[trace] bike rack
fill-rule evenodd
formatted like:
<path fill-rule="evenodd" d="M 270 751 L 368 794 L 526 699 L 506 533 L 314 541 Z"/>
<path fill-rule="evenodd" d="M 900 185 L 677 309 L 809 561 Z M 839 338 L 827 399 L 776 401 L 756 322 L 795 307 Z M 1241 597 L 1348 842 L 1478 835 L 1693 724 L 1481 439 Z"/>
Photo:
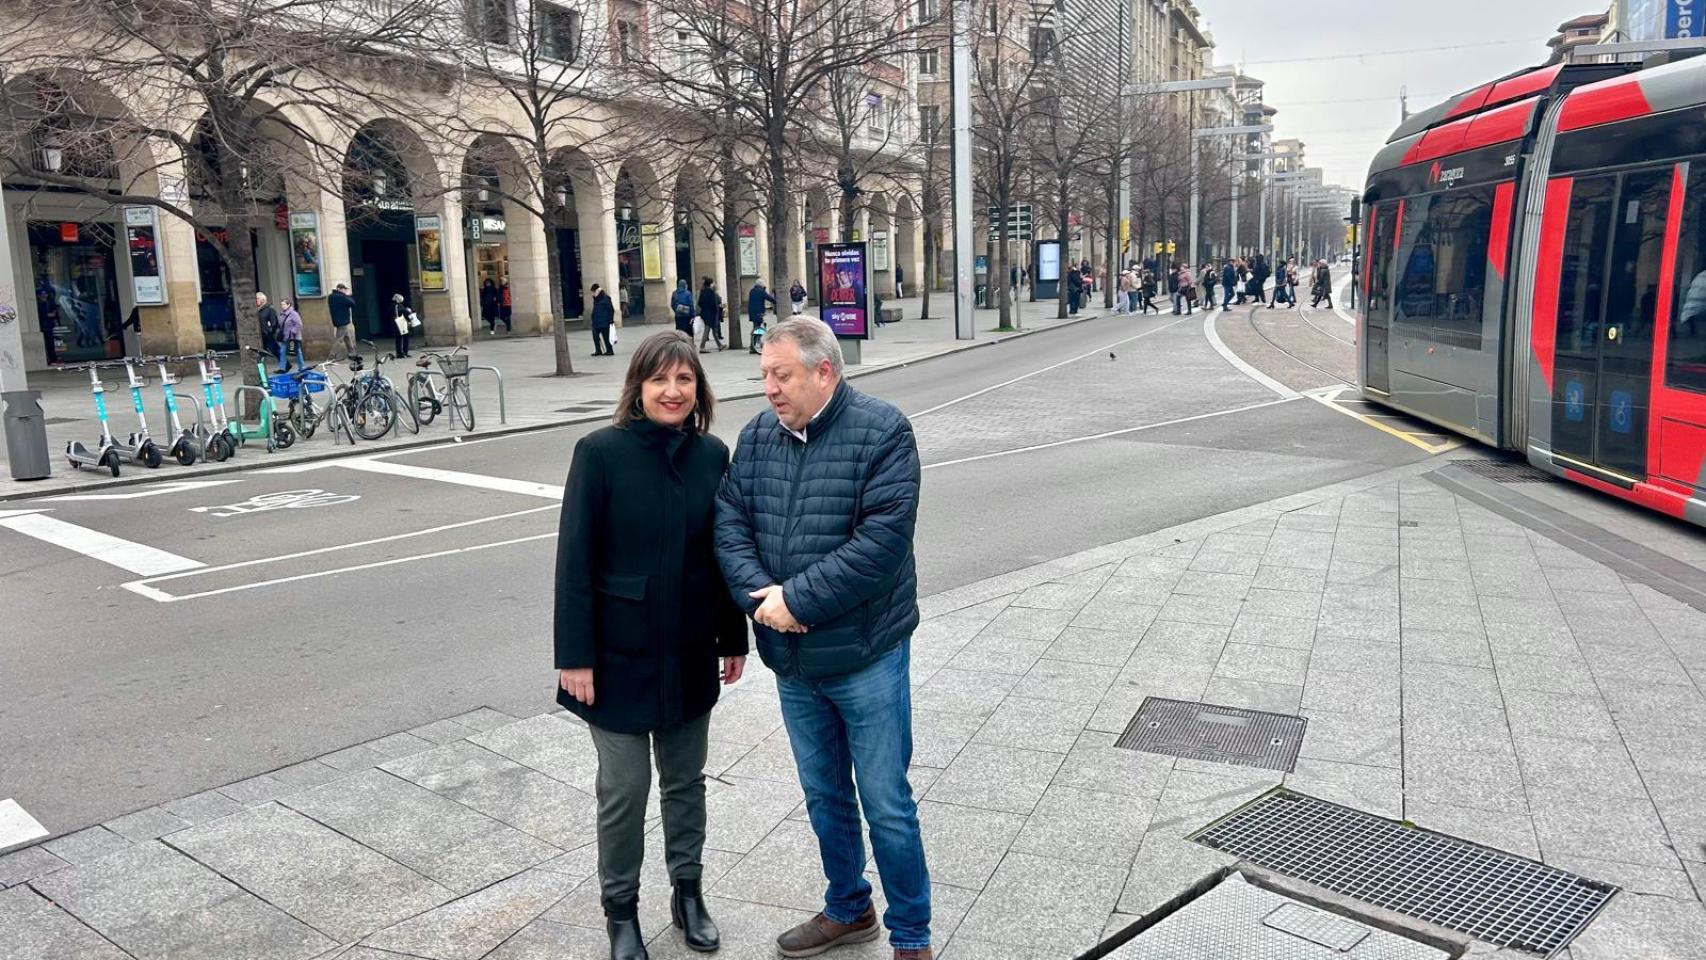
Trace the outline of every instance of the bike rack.
<path fill-rule="evenodd" d="M 239 412 L 241 408 L 236 399 L 248 391 L 258 395 L 262 399 L 257 404 L 257 411 L 261 409 L 261 402 L 270 397 L 268 390 L 264 387 L 247 384 L 239 384 L 232 389 L 233 409 Z M 240 422 L 247 422 L 238 417 L 232 417 L 233 421 Z"/>
<path fill-rule="evenodd" d="M 491 372 L 497 379 L 500 418 L 500 425 L 507 423 L 503 377 L 499 369 L 493 366 L 469 365 L 470 373 L 475 370 L 483 370 Z"/>

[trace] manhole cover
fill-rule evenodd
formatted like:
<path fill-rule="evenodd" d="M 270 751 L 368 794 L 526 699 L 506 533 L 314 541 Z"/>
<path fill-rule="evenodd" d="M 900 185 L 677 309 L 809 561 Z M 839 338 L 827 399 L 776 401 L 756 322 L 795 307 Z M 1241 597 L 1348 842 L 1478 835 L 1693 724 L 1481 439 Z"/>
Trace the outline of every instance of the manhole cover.
<path fill-rule="evenodd" d="M 1498 483 L 1552 483 L 1556 478 L 1523 462 L 1492 458 L 1465 458 L 1450 461 L 1450 465 Z"/>
<path fill-rule="evenodd" d="M 1192 840 L 1248 862 L 1361 901 L 1499 945 L 1550 956 L 1570 944 L 1619 888 L 1493 849 L 1286 790 L 1280 788 L 1190 836 Z"/>
<path fill-rule="evenodd" d="M 1116 743 L 1119 747 L 1178 757 L 1292 772 L 1307 723 L 1306 718 L 1194 702 L 1147 697 Z"/>

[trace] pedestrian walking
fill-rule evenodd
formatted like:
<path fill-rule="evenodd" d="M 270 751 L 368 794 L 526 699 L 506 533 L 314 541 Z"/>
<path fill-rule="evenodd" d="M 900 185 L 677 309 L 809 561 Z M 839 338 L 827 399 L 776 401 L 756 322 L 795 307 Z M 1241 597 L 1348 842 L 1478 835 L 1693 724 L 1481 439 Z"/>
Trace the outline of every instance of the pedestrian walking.
<path fill-rule="evenodd" d="M 795 279 L 792 284 L 789 292 L 792 314 L 796 316 L 803 314 L 808 298 L 807 290 L 799 280 Z"/>
<path fill-rule="evenodd" d="M 1221 309 L 1229 309 L 1236 291 L 1238 277 L 1237 270 L 1232 260 L 1223 261 L 1221 273 L 1222 297 Z"/>
<path fill-rule="evenodd" d="M 652 760 L 656 759 L 672 919 L 692 951 L 718 950 L 721 935 L 708 911 L 701 888 L 706 825 L 705 774 L 710 714 L 720 687 L 741 679 L 748 650 L 746 622 L 718 573 L 714 542 L 717 492 L 729 462 L 728 447 L 710 432 L 714 400 L 691 337 L 673 329 L 651 335 L 633 352 L 613 422 L 576 442 L 559 523 L 555 591 L 554 653 L 560 705 L 586 722 L 598 759 L 596 775 L 598 878 L 612 960 L 645 960 L 647 953 L 638 915 Z"/>
<path fill-rule="evenodd" d="M 611 337 L 611 330 L 614 324 L 616 308 L 609 294 L 598 284 L 594 283 L 590 288 L 593 300 L 590 315 L 590 323 L 595 346 L 595 355 L 614 356 L 614 343 Z"/>
<path fill-rule="evenodd" d="M 675 328 L 687 335 L 690 341 L 694 335 L 695 302 L 687 279 L 681 277 L 677 282 L 676 289 L 672 294 L 670 302 Z"/>
<path fill-rule="evenodd" d="M 1300 308 L 1300 303 L 1297 296 L 1297 288 L 1299 284 L 1299 275 L 1296 257 L 1292 257 L 1287 262 L 1285 272 L 1285 279 L 1287 290 L 1287 302 L 1290 307 Z"/>
<path fill-rule="evenodd" d="M 775 296 L 769 292 L 761 279 L 755 281 L 749 291 L 747 309 L 750 327 L 755 330 L 763 327 L 767 307 L 774 307 L 778 304 Z M 758 354 L 759 338 L 754 337 L 748 352 Z"/>
<path fill-rule="evenodd" d="M 303 353 L 303 324 L 301 316 L 290 299 L 281 299 L 278 314 L 278 370 L 281 374 L 292 369 L 289 359 L 292 350 L 294 350 L 296 361 L 295 366 L 299 369 L 307 369 Z"/>
<path fill-rule="evenodd" d="M 1195 284 L 1191 269 L 1188 264 L 1181 263 L 1174 276 L 1174 315 L 1188 315 L 1193 312 L 1196 297 Z"/>
<path fill-rule="evenodd" d="M 488 277 L 482 283 L 479 295 L 479 300 L 481 319 L 488 330 L 488 335 L 495 335 L 495 328 L 498 322 L 501 305 L 501 298 L 497 284 L 493 278 Z"/>
<path fill-rule="evenodd" d="M 513 332 L 512 320 L 513 316 L 513 305 L 510 285 L 506 279 L 499 286 L 499 317 L 505 326 L 506 334 Z"/>
<path fill-rule="evenodd" d="M 1122 313 L 1136 313 L 1138 309 L 1139 293 L 1139 280 L 1135 271 L 1135 267 L 1129 267 L 1120 274 L 1119 295 L 1121 299 Z"/>
<path fill-rule="evenodd" d="M 1157 314 L 1161 312 L 1154 302 L 1154 297 L 1158 291 L 1158 282 L 1153 270 L 1145 269 L 1139 281 L 1139 289 L 1141 312 L 1145 314 L 1152 310 Z"/>
<path fill-rule="evenodd" d="M 399 358 L 409 357 L 410 342 L 413 331 L 421 326 L 421 321 L 413 310 L 405 293 L 397 292 L 392 296 L 393 312 L 392 320 L 395 331 L 393 356 Z"/>
<path fill-rule="evenodd" d="M 699 316 L 703 327 L 699 335 L 699 351 L 705 352 L 707 338 L 714 338 L 719 352 L 724 349 L 721 327 L 723 311 L 723 301 L 716 291 L 713 278 L 703 276 L 697 303 Z"/>
<path fill-rule="evenodd" d="M 867 942 L 880 936 L 861 836 L 862 811 L 887 904 L 883 917 L 896 960 L 930 960 L 930 885 L 915 801 L 906 773 L 912 748 L 909 672 L 911 636 L 919 621 L 914 544 L 921 470 L 912 426 L 896 407 L 855 390 L 844 378 L 841 346 L 825 323 L 798 317 L 777 323 L 766 336 L 761 370 L 769 408 L 744 427 L 717 505 L 717 558 L 734 599 L 752 617 L 759 655 L 775 674 L 777 691 L 827 883 L 822 911 L 777 937 L 783 957 L 813 957 L 838 945 Z"/>
<path fill-rule="evenodd" d="M 277 309 L 270 304 L 268 296 L 263 292 L 257 291 L 255 295 L 258 322 L 264 351 L 269 354 L 276 354 L 278 346 L 278 323 L 279 317 Z M 79 346 L 83 345 L 80 341 Z"/>
<path fill-rule="evenodd" d="M 1313 273 L 1312 308 L 1318 308 L 1322 300 L 1326 301 L 1327 309 L 1333 309 L 1330 268 L 1326 260 L 1320 259 L 1316 263 Z"/>
<path fill-rule="evenodd" d="M 1204 264 L 1200 284 L 1203 291 L 1203 303 L 1205 309 L 1212 309 L 1216 300 L 1215 289 L 1218 279 L 1218 275 L 1212 263 Z"/>
<path fill-rule="evenodd" d="M 1069 269 L 1067 277 L 1067 302 L 1069 315 L 1076 315 L 1085 290 L 1083 275 L 1079 268 L 1075 265 Z"/>
<path fill-rule="evenodd" d="M 1020 287 L 1021 274 L 1020 269 L 1016 264 L 1010 265 L 1009 272 L 1009 286 L 1013 298 L 1017 299 Z"/>
<path fill-rule="evenodd" d="M 353 354 L 355 346 L 354 317 L 356 302 L 350 294 L 348 284 L 338 283 L 333 289 L 328 300 L 328 308 L 333 328 L 334 342 L 343 344 L 346 359 Z"/>
<path fill-rule="evenodd" d="M 902 266 L 897 263 L 894 268 L 895 293 L 896 299 L 901 299 L 905 297 L 904 286 L 904 274 Z"/>

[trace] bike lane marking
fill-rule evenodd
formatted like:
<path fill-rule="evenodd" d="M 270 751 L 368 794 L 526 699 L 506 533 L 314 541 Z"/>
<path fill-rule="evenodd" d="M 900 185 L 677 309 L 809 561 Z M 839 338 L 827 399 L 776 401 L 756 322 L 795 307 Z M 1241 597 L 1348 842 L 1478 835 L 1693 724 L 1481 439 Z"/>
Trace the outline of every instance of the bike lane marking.
<path fill-rule="evenodd" d="M 12 798 L 0 799 L 0 850 L 50 835 L 49 831 Z"/>
<path fill-rule="evenodd" d="M 39 511 L 0 511 L 0 526 L 44 542 L 49 543 L 144 577 L 172 574 L 205 567 L 204 563 L 58 519 Z"/>
<path fill-rule="evenodd" d="M 529 481 L 386 461 L 366 459 L 353 459 L 331 463 L 339 468 L 371 473 L 436 481 L 491 491 L 517 494 L 561 501 L 563 494 L 562 487 Z"/>

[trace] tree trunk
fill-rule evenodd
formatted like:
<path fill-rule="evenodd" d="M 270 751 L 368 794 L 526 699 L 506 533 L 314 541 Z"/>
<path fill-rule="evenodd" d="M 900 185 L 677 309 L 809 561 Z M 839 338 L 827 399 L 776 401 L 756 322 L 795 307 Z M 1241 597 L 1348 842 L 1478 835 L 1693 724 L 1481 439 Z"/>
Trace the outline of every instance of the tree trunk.
<path fill-rule="evenodd" d="M 768 175 L 766 206 L 766 232 L 769 248 L 768 276 L 759 279 L 767 279 L 770 290 L 780 289 L 789 267 L 789 231 L 792 203 L 788 185 L 785 147 L 777 136 L 769 146 L 767 161 Z"/>
<path fill-rule="evenodd" d="M 544 226 L 547 266 L 547 276 L 552 314 L 552 331 L 554 343 L 555 369 L 556 376 L 572 376 L 574 372 L 569 344 L 566 311 L 562 303 L 560 255 L 559 243 L 556 230 L 553 224 L 547 221 Z"/>
<path fill-rule="evenodd" d="M 741 314 L 738 306 L 741 294 L 740 287 L 739 212 L 737 199 L 734 195 L 737 171 L 733 142 L 725 140 L 720 144 L 719 175 L 722 186 L 720 197 L 720 233 L 723 244 L 725 274 L 723 321 L 726 326 L 726 343 L 730 349 L 739 349 L 742 345 L 739 321 Z"/>
<path fill-rule="evenodd" d="M 233 298 L 242 382 L 246 385 L 265 388 L 258 368 L 264 363 L 263 342 L 255 298 L 255 253 L 253 239 L 246 218 L 226 217 L 226 240 L 223 250 Z M 244 391 L 237 408 L 242 418 L 258 417 L 260 404 L 253 393 Z"/>
<path fill-rule="evenodd" d="M 1104 309 L 1111 309 L 1114 304 L 1114 298 L 1117 294 L 1116 266 L 1123 253 L 1117 246 L 1119 239 L 1119 224 L 1125 212 L 1118 209 L 1119 166 L 1116 162 L 1108 182 L 1107 205 L 1110 215 L 1107 219 L 1105 234 L 1106 240 L 1106 249 L 1104 275 Z"/>
<path fill-rule="evenodd" d="M 936 229 L 927 214 L 923 228 L 923 244 L 924 260 L 920 290 L 921 300 L 920 319 L 930 318 L 930 295 L 936 279 L 936 262 L 938 258 L 936 238 Z"/>

